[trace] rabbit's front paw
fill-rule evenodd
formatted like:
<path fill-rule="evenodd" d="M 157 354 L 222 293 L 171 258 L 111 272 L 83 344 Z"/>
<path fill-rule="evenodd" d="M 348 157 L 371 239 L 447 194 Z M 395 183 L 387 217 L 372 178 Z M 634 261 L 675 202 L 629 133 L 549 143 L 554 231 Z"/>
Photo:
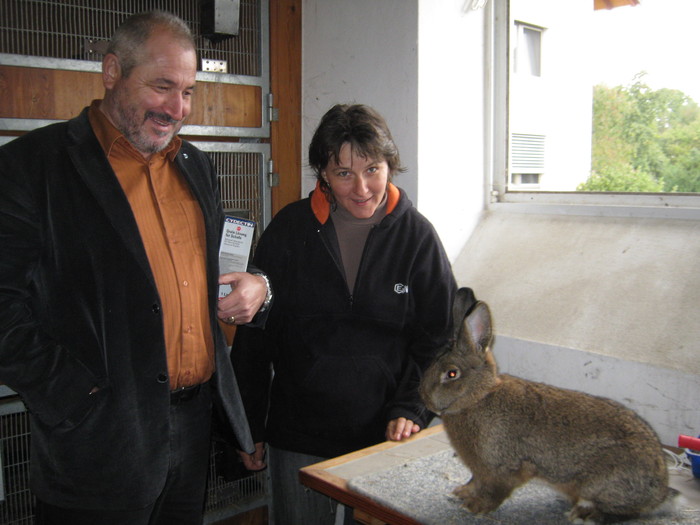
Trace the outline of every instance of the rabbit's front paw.
<path fill-rule="evenodd" d="M 479 493 L 476 489 L 475 485 L 471 483 L 467 483 L 454 489 L 453 493 L 462 500 L 462 506 L 464 507 L 474 514 L 486 514 L 496 509 L 500 505 L 501 501 L 494 501 L 494 499 L 483 493 Z"/>
<path fill-rule="evenodd" d="M 573 523 L 579 525 L 597 525 L 603 522 L 603 515 L 592 502 L 585 500 L 579 500 L 575 506 L 571 510 L 568 514 L 568 519 Z"/>
<path fill-rule="evenodd" d="M 474 490 L 473 484 L 468 483 L 459 486 L 453 490 L 453 494 L 463 500 L 472 497 Z"/>

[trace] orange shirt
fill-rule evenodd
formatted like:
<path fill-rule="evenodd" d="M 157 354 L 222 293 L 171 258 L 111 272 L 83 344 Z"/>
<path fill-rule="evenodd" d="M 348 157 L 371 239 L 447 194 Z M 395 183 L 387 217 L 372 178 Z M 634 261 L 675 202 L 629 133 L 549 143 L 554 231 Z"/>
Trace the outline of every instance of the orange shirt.
<path fill-rule="evenodd" d="M 90 122 L 127 197 L 135 217 L 161 300 L 168 368 L 171 389 L 194 385 L 207 381 L 214 371 L 214 348 L 207 297 L 206 252 L 204 221 L 198 202 L 174 163 L 174 159 L 181 145 L 181 139 L 176 136 L 167 148 L 146 160 L 111 123 L 99 108 L 99 101 L 93 101 L 89 111 Z M 143 347 L 144 352 L 153 350 Z"/>

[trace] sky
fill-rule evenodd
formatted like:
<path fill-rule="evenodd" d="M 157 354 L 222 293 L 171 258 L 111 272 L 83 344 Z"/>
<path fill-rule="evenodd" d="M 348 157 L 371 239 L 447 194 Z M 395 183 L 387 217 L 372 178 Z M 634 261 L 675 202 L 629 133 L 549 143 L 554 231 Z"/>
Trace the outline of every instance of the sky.
<path fill-rule="evenodd" d="M 647 72 L 644 82 L 652 88 L 657 89 L 664 87 L 681 90 L 700 104 L 700 47 L 698 35 L 700 31 L 700 0 L 640 0 L 640 4 L 633 7 L 621 7 L 610 10 L 599 10 L 594 13 L 594 26 L 591 32 L 597 66 L 594 71 L 594 83 L 603 83 L 609 86 L 629 85 L 637 73 L 643 70 Z"/>

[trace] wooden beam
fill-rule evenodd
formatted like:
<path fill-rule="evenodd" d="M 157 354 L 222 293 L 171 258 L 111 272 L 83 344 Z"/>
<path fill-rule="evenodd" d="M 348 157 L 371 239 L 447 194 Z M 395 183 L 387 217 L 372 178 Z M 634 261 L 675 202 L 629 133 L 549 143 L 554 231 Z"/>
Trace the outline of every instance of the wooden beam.
<path fill-rule="evenodd" d="M 639 4 L 639 0 L 594 0 L 594 10 L 605 9 L 612 9 L 617 7 L 626 6 L 634 6 Z"/>
<path fill-rule="evenodd" d="M 301 0 L 270 0 L 270 52 L 271 90 L 274 96 L 274 106 L 278 109 L 279 121 L 271 123 L 271 145 L 275 171 L 279 176 L 279 185 L 272 188 L 272 214 L 275 214 L 288 203 L 298 200 L 301 196 L 301 73 Z"/>
<path fill-rule="evenodd" d="M 0 66 L 0 118 L 66 120 L 74 117 L 94 99 L 101 99 L 104 94 L 101 73 L 14 66 Z M 257 86 L 242 85 L 208 82 L 198 82 L 192 104 L 192 111 L 185 123 L 192 125 L 243 127 L 261 127 L 262 105 L 261 89 Z"/>

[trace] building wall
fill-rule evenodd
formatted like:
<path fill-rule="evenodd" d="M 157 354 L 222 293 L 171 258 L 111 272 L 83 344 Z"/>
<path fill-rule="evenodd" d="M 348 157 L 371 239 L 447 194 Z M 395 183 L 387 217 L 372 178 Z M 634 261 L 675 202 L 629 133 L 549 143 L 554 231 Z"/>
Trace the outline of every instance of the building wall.
<path fill-rule="evenodd" d="M 590 171 L 591 157 L 592 109 L 592 84 L 590 70 L 590 47 L 584 44 L 590 39 L 590 18 L 593 14 L 590 2 L 562 2 L 558 0 L 510 0 L 511 20 L 541 28 L 541 76 L 532 76 L 526 73 L 513 71 L 514 60 L 511 52 L 511 84 L 509 106 L 511 133 L 545 135 L 544 171 L 540 183 L 535 189 L 546 191 L 575 191 L 578 184 L 586 181 Z M 512 47 L 516 45 L 514 24 L 510 27 Z M 528 189 L 524 186 L 517 189 Z"/>
<path fill-rule="evenodd" d="M 487 63 L 484 44 L 484 9 L 472 10 L 464 0 L 421 0 L 419 4 L 418 45 L 419 66 L 418 89 L 418 209 L 431 220 L 439 233 L 451 260 L 457 257 L 476 224 L 489 192 L 486 188 L 485 168 L 488 155 L 486 122 L 487 102 L 486 97 Z"/>
<path fill-rule="evenodd" d="M 302 196 L 306 197 L 316 184 L 308 165 L 308 146 L 321 116 L 336 103 L 360 103 L 372 106 L 385 117 L 400 151 L 402 162 L 408 169 L 407 173 L 397 176 L 395 182 L 407 191 L 413 202 L 417 200 L 418 83 L 417 30 L 417 0 L 304 0 L 302 6 L 302 159 L 303 165 Z"/>

